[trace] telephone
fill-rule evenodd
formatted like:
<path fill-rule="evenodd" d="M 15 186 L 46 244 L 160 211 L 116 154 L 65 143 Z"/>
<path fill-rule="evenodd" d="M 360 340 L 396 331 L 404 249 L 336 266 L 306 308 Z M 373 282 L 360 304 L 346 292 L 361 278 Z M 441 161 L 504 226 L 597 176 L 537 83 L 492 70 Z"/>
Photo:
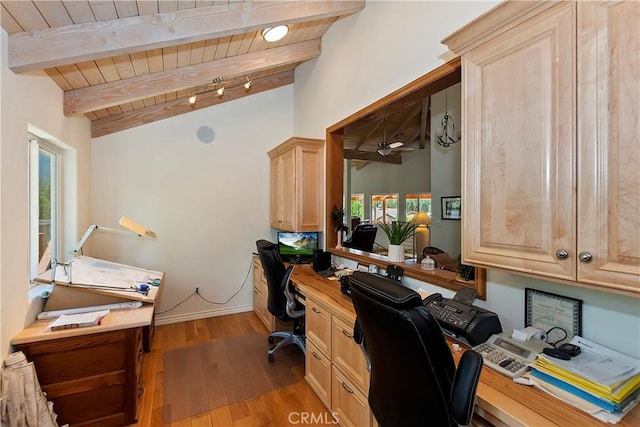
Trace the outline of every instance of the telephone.
<path fill-rule="evenodd" d="M 453 299 L 443 297 L 439 294 L 433 294 L 423 299 L 423 304 L 436 319 L 445 334 L 457 339 L 461 338 L 472 346 L 474 346 L 486 341 L 492 334 L 496 334 L 502 332 L 502 328 L 498 316 L 492 312 L 473 305 L 472 302 L 475 298 L 475 294 L 474 290 L 464 289 L 456 294 Z"/>
<path fill-rule="evenodd" d="M 478 345 L 472 349 L 476 351 L 483 357 L 485 365 L 503 374 L 512 378 L 520 377 L 529 369 L 529 365 L 534 362 L 538 354 L 550 346 L 541 340 L 533 339 L 526 341 L 517 341 L 511 338 L 509 333 L 493 334 L 487 342 Z"/>

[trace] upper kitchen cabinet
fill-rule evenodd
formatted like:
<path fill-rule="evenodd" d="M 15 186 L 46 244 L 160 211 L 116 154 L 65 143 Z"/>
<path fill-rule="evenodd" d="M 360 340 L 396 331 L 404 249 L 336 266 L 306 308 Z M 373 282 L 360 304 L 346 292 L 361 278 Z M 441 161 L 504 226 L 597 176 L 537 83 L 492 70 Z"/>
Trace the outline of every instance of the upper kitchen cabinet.
<path fill-rule="evenodd" d="M 462 80 L 463 108 L 462 116 L 463 210 L 462 254 L 465 263 L 529 273 L 585 286 L 603 287 L 619 292 L 640 295 L 640 110 L 640 3 L 635 1 L 583 2 L 528 2 L 506 1 L 442 41 L 454 52 L 462 56 Z"/>
<path fill-rule="evenodd" d="M 293 137 L 268 152 L 270 159 L 270 222 L 272 228 L 288 231 L 322 231 L 323 169 L 323 140 Z"/>

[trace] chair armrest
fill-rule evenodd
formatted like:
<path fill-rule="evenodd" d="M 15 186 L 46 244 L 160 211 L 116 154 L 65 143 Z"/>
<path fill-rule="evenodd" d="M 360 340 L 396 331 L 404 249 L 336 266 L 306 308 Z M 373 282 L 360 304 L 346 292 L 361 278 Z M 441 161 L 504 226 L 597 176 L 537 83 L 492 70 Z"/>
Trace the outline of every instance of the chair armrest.
<path fill-rule="evenodd" d="M 477 387 L 483 363 L 482 355 L 473 350 L 468 350 L 461 356 L 454 378 L 450 403 L 453 419 L 460 425 L 468 425 L 473 415 Z"/>
<path fill-rule="evenodd" d="M 281 283 L 281 286 L 284 292 L 287 302 L 286 301 L 285 311 L 290 318 L 295 319 L 303 317 L 305 314 L 305 308 L 298 309 L 298 304 L 296 300 L 295 296 L 290 286 L 290 278 L 294 268 L 293 264 L 287 268 L 287 269 Z"/>

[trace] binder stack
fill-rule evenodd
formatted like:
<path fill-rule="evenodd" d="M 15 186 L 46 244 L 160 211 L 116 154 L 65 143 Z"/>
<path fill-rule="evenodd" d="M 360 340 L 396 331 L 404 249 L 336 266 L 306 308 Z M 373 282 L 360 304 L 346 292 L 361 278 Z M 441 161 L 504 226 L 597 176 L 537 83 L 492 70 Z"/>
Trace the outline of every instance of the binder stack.
<path fill-rule="evenodd" d="M 640 361 L 575 335 L 571 342 L 581 348 L 581 353 L 567 361 L 550 357 L 544 354 L 538 356 L 530 372 L 530 378 L 540 388 L 606 422 L 616 423 L 640 401 Z"/>

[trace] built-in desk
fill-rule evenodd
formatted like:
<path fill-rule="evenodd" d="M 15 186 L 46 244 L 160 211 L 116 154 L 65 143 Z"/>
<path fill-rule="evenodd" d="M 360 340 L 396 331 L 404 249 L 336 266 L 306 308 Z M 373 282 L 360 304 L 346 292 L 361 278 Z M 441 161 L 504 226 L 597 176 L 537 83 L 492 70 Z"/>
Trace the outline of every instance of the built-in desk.
<path fill-rule="evenodd" d="M 485 367 L 482 372 L 477 390 L 476 413 L 485 419 L 497 425 L 566 426 L 580 425 L 603 426 L 608 425 L 581 411 L 545 393 L 531 387 L 513 383 L 511 379 Z M 310 266 L 304 265 L 295 267 L 291 278 L 299 292 L 312 301 L 317 301 L 344 319 L 355 319 L 356 315 L 350 298 L 341 293 L 339 282 L 329 280 L 315 273 Z M 623 427 L 640 425 L 640 406 L 638 406 L 617 425 Z M 453 355 L 457 362 L 462 353 L 453 351 Z"/>

